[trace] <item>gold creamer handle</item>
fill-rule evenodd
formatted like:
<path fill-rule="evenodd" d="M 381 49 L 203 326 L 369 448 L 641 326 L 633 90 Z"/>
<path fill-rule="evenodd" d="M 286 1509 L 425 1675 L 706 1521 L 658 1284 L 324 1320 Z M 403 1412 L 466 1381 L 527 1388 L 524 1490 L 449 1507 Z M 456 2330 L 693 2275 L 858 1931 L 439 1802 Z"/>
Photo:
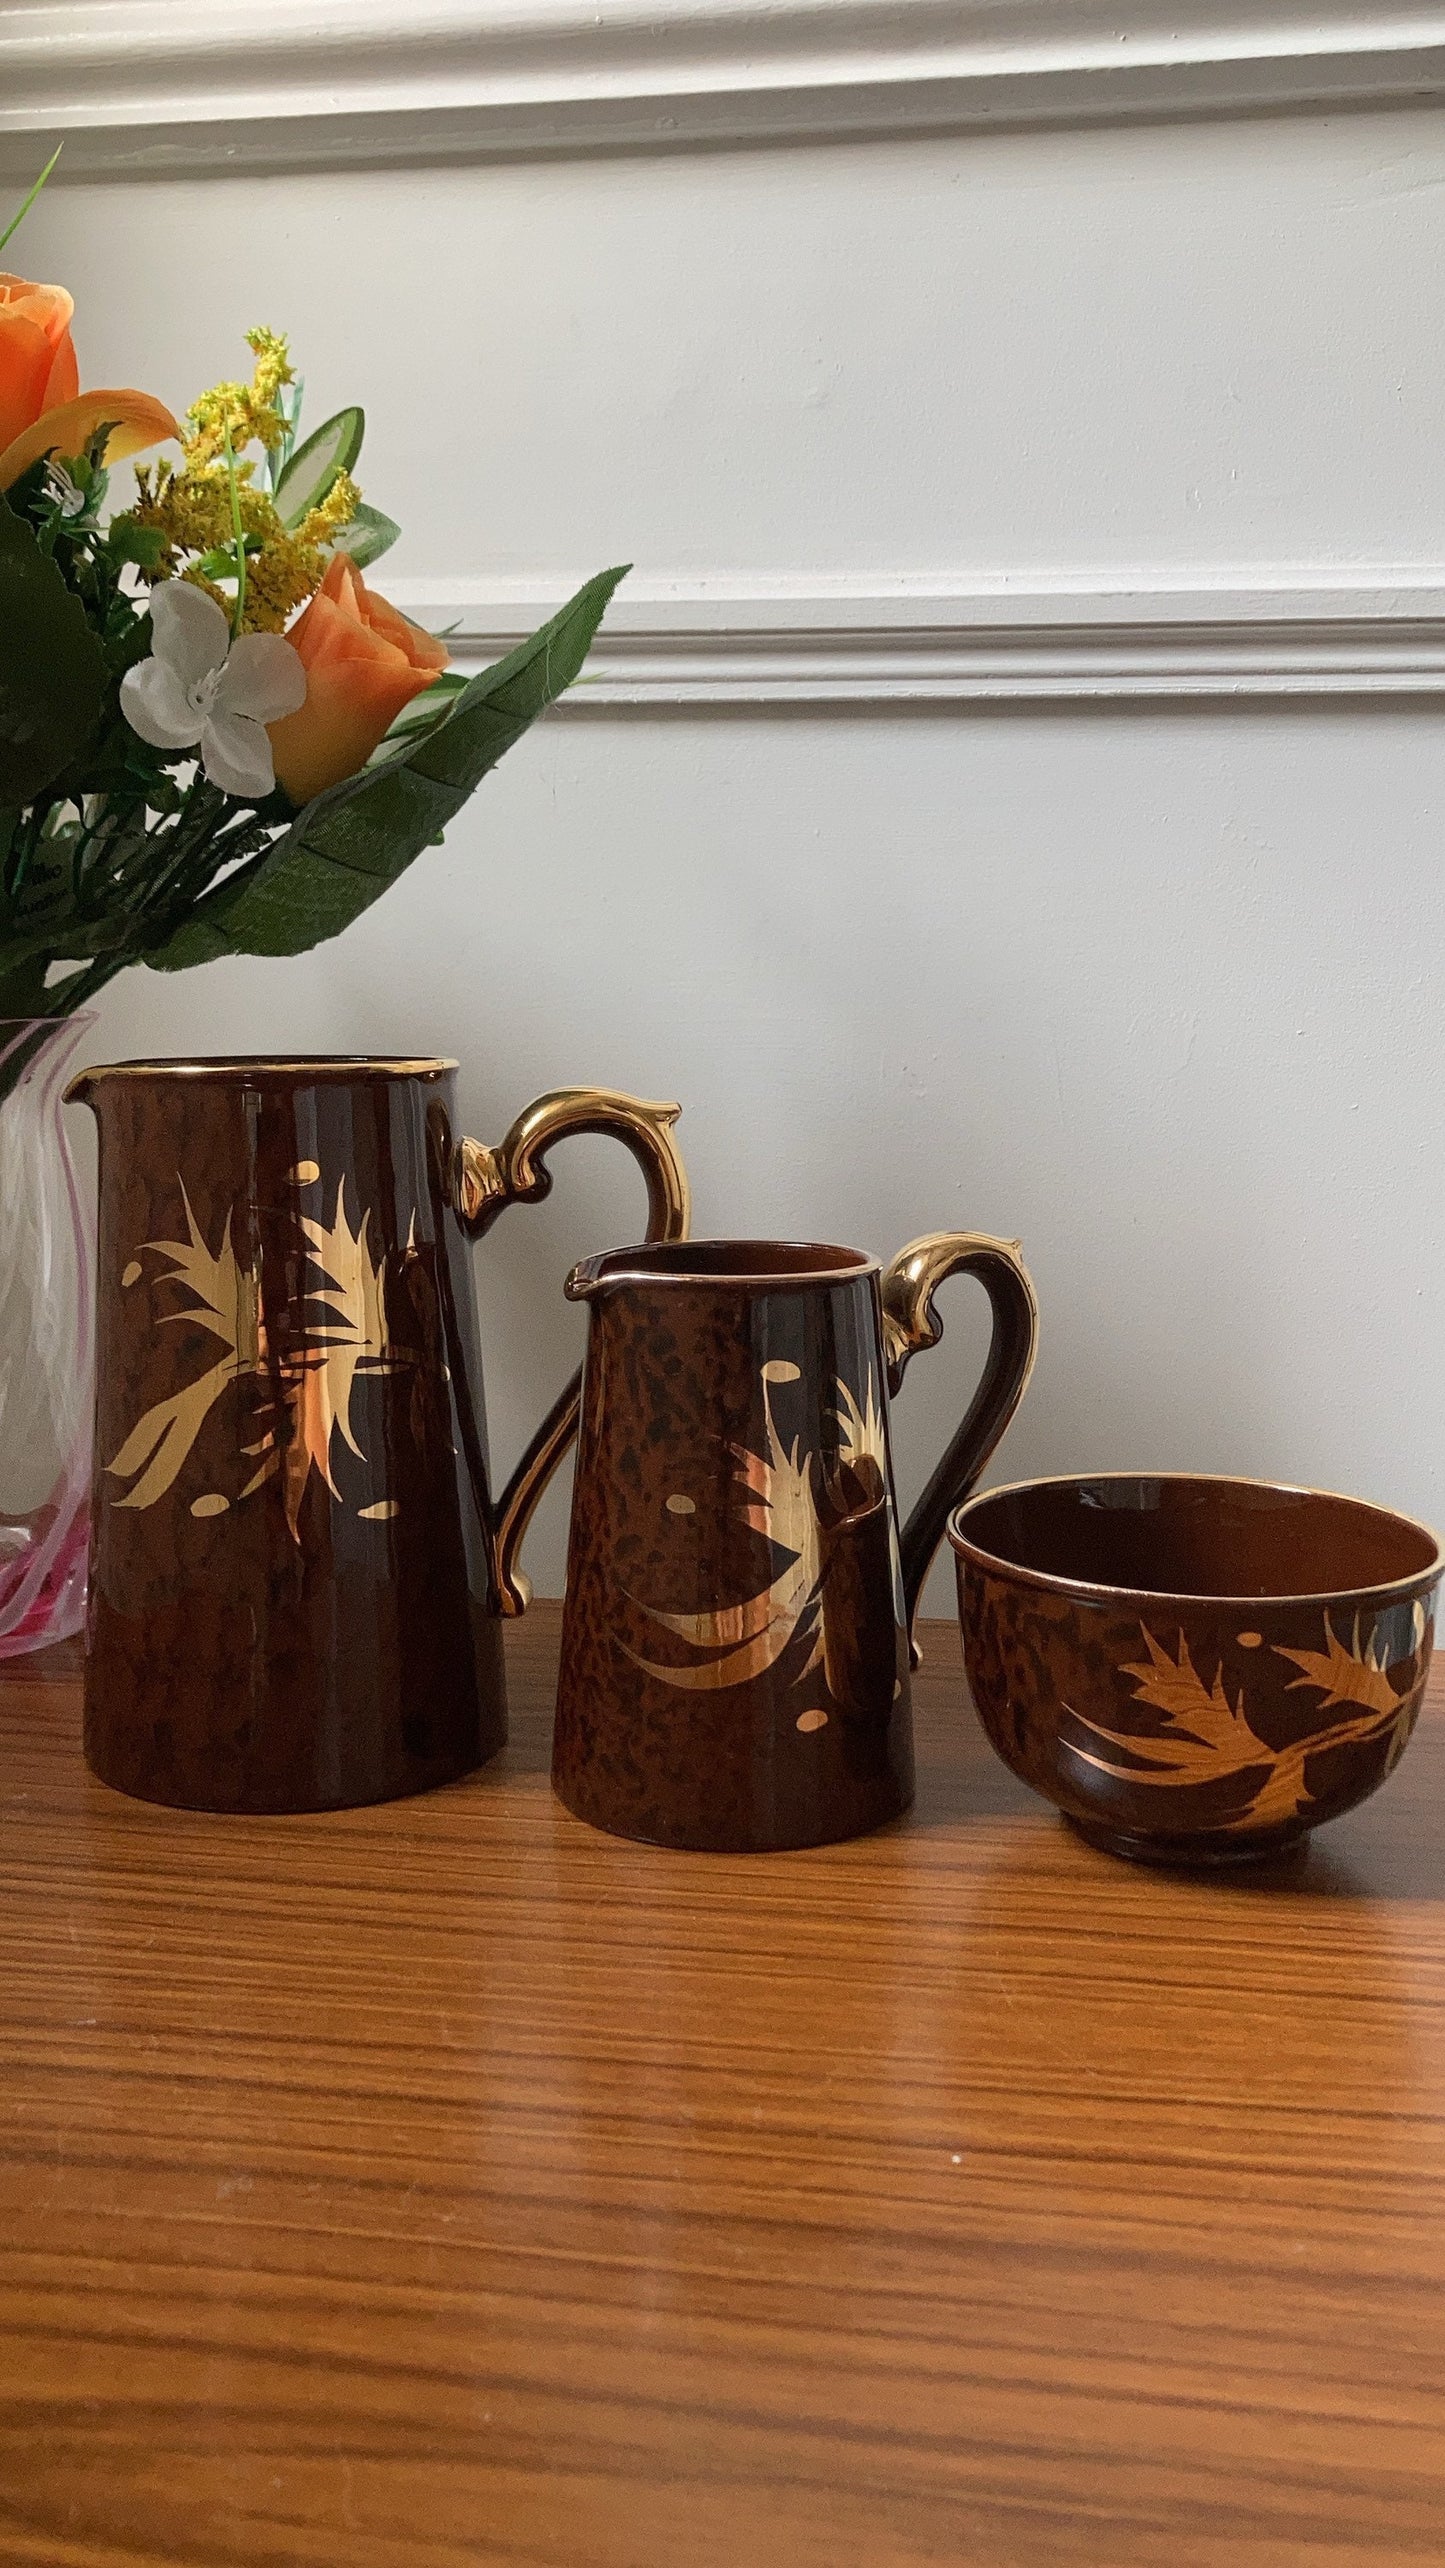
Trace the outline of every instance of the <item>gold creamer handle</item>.
<path fill-rule="evenodd" d="M 913 1632 L 921 1590 L 952 1509 L 969 1493 L 1003 1435 L 1026 1389 L 1038 1346 L 1037 1298 L 1018 1243 L 980 1234 L 942 1232 L 921 1237 L 900 1251 L 881 1277 L 884 1342 L 890 1395 L 896 1395 L 911 1356 L 939 1342 L 943 1327 L 932 1304 L 935 1290 L 948 1277 L 959 1272 L 975 1275 L 987 1293 L 993 1310 L 993 1331 L 984 1371 L 964 1418 L 909 1517 L 899 1542 L 912 1663 L 920 1663 Z"/>
<path fill-rule="evenodd" d="M 648 1186 L 648 1242 L 685 1240 L 690 1220 L 690 1184 L 671 1129 L 681 1110 L 676 1103 L 647 1101 L 601 1088 L 569 1088 L 548 1092 L 527 1107 L 495 1149 L 464 1137 L 456 1146 L 452 1167 L 452 1202 L 467 1237 L 478 1240 L 511 1203 L 538 1203 L 549 1194 L 553 1180 L 544 1160 L 558 1140 L 584 1133 L 607 1133 L 622 1142 L 641 1166 Z M 517 1563 L 523 1536 L 545 1489 L 575 1435 L 580 1412 L 581 1372 L 579 1367 L 537 1429 L 494 1507 L 492 1526 L 497 1582 L 504 1615 L 523 1613 L 532 1593 Z"/>

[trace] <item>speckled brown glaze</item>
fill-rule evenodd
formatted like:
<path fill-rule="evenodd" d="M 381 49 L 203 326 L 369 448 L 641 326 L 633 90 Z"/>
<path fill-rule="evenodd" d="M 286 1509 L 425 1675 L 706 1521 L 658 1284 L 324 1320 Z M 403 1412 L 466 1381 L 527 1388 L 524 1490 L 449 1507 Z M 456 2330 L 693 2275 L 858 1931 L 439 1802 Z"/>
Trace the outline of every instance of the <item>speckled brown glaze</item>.
<path fill-rule="evenodd" d="M 450 1066 L 390 1074 L 379 1065 L 332 1063 L 307 1068 L 220 1064 L 190 1075 L 92 1072 L 75 1084 L 100 1123 L 97 1430 L 85 1715 L 86 1756 L 100 1778 L 142 1798 L 196 1808 L 315 1810 L 404 1795 L 467 1773 L 503 1744 L 506 1718 L 470 1257 L 449 1202 L 454 1117 Z M 196 1244 L 215 1267 L 231 1257 L 252 1322 L 207 1324 L 205 1296 L 176 1264 Z M 348 1333 L 346 1279 L 331 1246 L 314 1247 L 303 1222 L 333 1234 L 367 1320 Z M 183 1411 L 165 1442 L 176 1405 L 221 1367 L 226 1378 Z M 350 1387 L 325 1367 L 341 1345 Z"/>
<path fill-rule="evenodd" d="M 614 1252 L 576 1270 L 568 1291 L 591 1302 L 554 1742 L 554 1788 L 576 1814 L 616 1833 L 678 1847 L 741 1851 L 799 1847 L 857 1835 L 900 1815 L 913 1797 L 909 1632 L 916 1595 L 905 1590 L 888 1445 L 888 1368 L 878 1266 L 854 1251 L 772 1243 L 701 1243 L 686 1248 Z M 955 1490 L 970 1483 L 1007 1421 L 1027 1370 L 1032 1316 L 957 1462 Z M 1015 1318 L 1027 1292 L 1009 1275 Z"/>
<path fill-rule="evenodd" d="M 1404 1752 L 1424 1691 L 1443 1564 L 1435 1536 L 1411 1520 L 1337 1496 L 1206 1477 L 1108 1476 L 1025 1485 L 975 1499 L 952 1518 L 966 1671 L 983 1727 L 1004 1761 L 1101 1847 L 1147 1860 L 1183 1864 L 1238 1863 L 1277 1854 L 1372 1793 Z"/>

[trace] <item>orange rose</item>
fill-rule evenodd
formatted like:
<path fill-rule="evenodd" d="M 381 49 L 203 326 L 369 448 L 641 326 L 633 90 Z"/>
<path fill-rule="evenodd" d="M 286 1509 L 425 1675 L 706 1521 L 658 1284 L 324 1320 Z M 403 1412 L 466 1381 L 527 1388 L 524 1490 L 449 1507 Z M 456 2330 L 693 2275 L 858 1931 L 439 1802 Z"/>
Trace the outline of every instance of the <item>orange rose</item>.
<path fill-rule="evenodd" d="M 449 662 L 444 645 L 417 627 L 366 586 L 349 555 L 335 554 L 322 585 L 286 637 L 299 653 L 307 674 L 307 698 L 300 710 L 268 726 L 278 780 L 295 804 L 307 803 L 326 788 L 360 770 L 396 716 Z"/>
<path fill-rule="evenodd" d="M 69 327 L 74 309 L 72 298 L 62 288 L 29 282 L 0 272 L 0 450 L 49 410 L 75 398 L 79 389 L 78 365 Z"/>
<path fill-rule="evenodd" d="M 105 458 L 115 462 L 179 431 L 172 415 L 158 400 L 131 390 L 104 390 L 80 396 L 76 356 L 70 330 L 74 302 L 65 290 L 0 272 L 0 493 L 7 489 L 41 454 L 79 454 L 102 421 L 115 423 Z"/>

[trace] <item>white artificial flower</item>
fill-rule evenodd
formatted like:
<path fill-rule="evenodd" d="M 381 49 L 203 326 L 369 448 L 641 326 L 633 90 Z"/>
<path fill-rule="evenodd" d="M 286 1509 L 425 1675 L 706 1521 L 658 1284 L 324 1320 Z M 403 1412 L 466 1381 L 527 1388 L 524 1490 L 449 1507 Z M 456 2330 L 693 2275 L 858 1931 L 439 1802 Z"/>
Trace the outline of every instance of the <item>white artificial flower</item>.
<path fill-rule="evenodd" d="M 258 803 L 275 787 L 272 748 L 264 726 L 300 709 L 308 691 L 304 667 L 294 647 L 279 634 L 246 634 L 232 641 L 225 611 L 203 589 L 177 578 L 156 587 L 149 598 L 154 656 L 129 670 L 121 681 L 120 702 L 129 724 L 151 745 L 171 751 L 197 747 L 206 777 L 228 795 Z"/>

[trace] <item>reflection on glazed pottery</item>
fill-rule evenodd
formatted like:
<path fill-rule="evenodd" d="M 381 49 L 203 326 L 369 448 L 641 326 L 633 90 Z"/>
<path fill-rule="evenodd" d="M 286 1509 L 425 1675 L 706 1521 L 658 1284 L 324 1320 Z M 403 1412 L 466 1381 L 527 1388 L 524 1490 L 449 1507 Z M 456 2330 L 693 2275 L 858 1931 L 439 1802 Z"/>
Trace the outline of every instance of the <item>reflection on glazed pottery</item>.
<path fill-rule="evenodd" d="M 232 1245 L 232 1215 L 227 1215 L 218 1249 L 210 1250 L 181 1184 L 188 1240 L 147 1240 L 126 1275 L 149 1254 L 169 1261 L 155 1281 L 183 1287 L 190 1300 L 163 1315 L 163 1323 L 190 1323 L 209 1333 L 224 1349 L 220 1359 L 176 1392 L 146 1410 L 105 1468 L 133 1484 L 117 1505 L 146 1510 L 172 1489 L 210 1412 L 232 1383 L 256 1383 L 255 1437 L 241 1449 L 256 1466 L 236 1494 L 242 1501 L 280 1475 L 287 1522 L 296 1541 L 303 1495 L 314 1469 L 334 1498 L 341 1497 L 332 1469 L 333 1436 L 338 1433 L 353 1455 L 365 1460 L 352 1420 L 352 1401 L 358 1373 L 388 1373 L 416 1359 L 391 1338 L 385 1310 L 386 1257 L 374 1258 L 368 1245 L 369 1214 L 352 1230 L 341 1177 L 331 1224 L 297 1212 L 297 1255 L 315 1272 L 304 1293 L 315 1312 L 299 1341 L 282 1345 L 267 1318 L 258 1259 L 243 1269 Z M 219 1514 L 232 1503 L 225 1493 L 208 1493 L 192 1502 L 193 1515 Z M 305 1161 L 290 1173 L 298 1188 L 318 1182 L 316 1162 Z M 392 1515 L 393 1503 L 384 1500 L 358 1510 L 366 1519 Z M 414 1231 L 401 1263 L 416 1258 Z"/>
<path fill-rule="evenodd" d="M 644 1672 L 668 1686 L 697 1691 L 717 1691 L 746 1684 L 774 1666 L 797 1637 L 812 1643 L 792 1682 L 802 1686 L 820 1668 L 835 1697 L 845 1691 L 836 1638 L 830 1651 L 829 1535 L 881 1510 L 887 1521 L 897 1623 L 905 1620 L 896 1532 L 887 1496 L 887 1453 L 877 1384 L 869 1372 L 861 1401 L 840 1377 L 833 1384 L 838 1444 L 828 1459 L 802 1451 L 799 1437 L 786 1444 L 774 1416 L 773 1390 L 801 1378 L 797 1364 L 774 1358 L 761 1366 L 767 1453 L 729 1441 L 741 1498 L 738 1520 L 788 1555 L 787 1565 L 769 1585 L 744 1601 L 690 1614 L 675 1614 L 644 1606 L 649 1619 L 696 1651 L 717 1653 L 698 1664 L 669 1665 L 627 1651 Z M 819 1704 L 799 1713 L 795 1726 L 807 1736 L 827 1726 L 828 1712 Z M 675 1494 L 665 1504 L 675 1514 L 694 1513 L 693 1501 Z"/>
<path fill-rule="evenodd" d="M 1250 1726 L 1244 1687 L 1231 1705 L 1219 1667 L 1209 1688 L 1193 1664 L 1185 1634 L 1179 1631 L 1177 1658 L 1141 1623 L 1148 1660 L 1123 1663 L 1118 1673 L 1135 1681 L 1134 1702 L 1162 1712 L 1166 1722 L 1157 1734 L 1112 1730 L 1065 1705 L 1060 1708 L 1115 1755 L 1096 1755 L 1065 1734 L 1060 1743 L 1080 1762 L 1120 1781 L 1161 1788 L 1215 1784 L 1255 1773 L 1260 1779 L 1239 1810 L 1219 1824 L 1229 1832 L 1271 1827 L 1310 1811 L 1311 1798 L 1304 1781 L 1305 1762 L 1332 1747 L 1389 1739 L 1385 1775 L 1398 1763 L 1417 1717 L 1424 1688 L 1426 1613 L 1417 1601 L 1411 1615 L 1412 1648 L 1406 1657 L 1389 1664 L 1373 1624 L 1363 1647 L 1359 1614 L 1347 1649 L 1325 1613 L 1323 1651 L 1275 1645 L 1273 1654 L 1301 1670 L 1287 1690 L 1313 1689 L 1323 1695 L 1321 1710 L 1352 1706 L 1342 1717 L 1287 1747 L 1275 1749 Z M 1242 1646 L 1259 1647 L 1260 1634 L 1240 1632 Z M 1408 1677 L 1404 1692 L 1397 1689 L 1396 1676 Z"/>

